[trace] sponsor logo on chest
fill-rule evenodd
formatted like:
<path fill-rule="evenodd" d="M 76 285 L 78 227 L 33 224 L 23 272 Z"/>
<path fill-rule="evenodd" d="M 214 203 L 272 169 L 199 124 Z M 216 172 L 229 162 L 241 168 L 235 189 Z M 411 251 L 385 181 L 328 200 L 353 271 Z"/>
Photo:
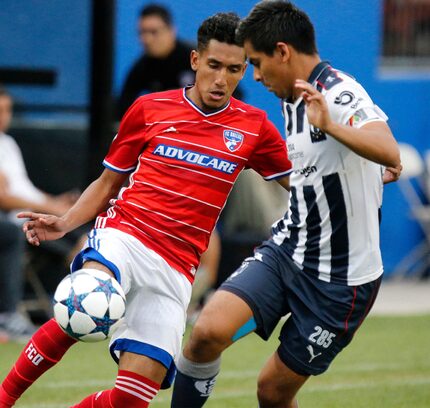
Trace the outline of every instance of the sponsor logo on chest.
<path fill-rule="evenodd" d="M 237 163 L 232 162 L 213 156 L 181 148 L 182 147 L 171 146 L 163 144 L 158 144 L 152 154 L 190 163 L 209 168 L 229 174 L 233 174 L 238 165 Z"/>

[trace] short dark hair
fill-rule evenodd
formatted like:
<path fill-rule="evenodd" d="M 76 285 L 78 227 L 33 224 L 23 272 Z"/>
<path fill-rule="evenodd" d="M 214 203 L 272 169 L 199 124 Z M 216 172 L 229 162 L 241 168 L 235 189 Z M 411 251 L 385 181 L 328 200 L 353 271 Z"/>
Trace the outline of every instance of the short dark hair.
<path fill-rule="evenodd" d="M 240 21 L 239 17 L 236 13 L 231 12 L 227 13 L 218 13 L 210 17 L 203 21 L 198 30 L 197 39 L 197 47 L 199 51 L 206 49 L 211 39 L 221 42 L 234 45 L 239 45 L 236 38 L 236 31 Z"/>
<path fill-rule="evenodd" d="M 173 21 L 172 16 L 170 12 L 167 8 L 163 6 L 158 4 L 153 3 L 146 6 L 141 9 L 139 17 L 144 18 L 150 16 L 157 16 L 162 19 L 165 24 L 169 26 L 173 26 Z"/>
<path fill-rule="evenodd" d="M 246 41 L 250 41 L 253 47 L 256 51 L 263 52 L 268 55 L 273 55 L 277 42 L 284 42 L 289 44 L 297 51 L 304 54 L 312 55 L 317 53 L 314 27 L 307 14 L 298 8 L 289 1 L 279 0 L 264 0 L 255 5 L 249 14 L 240 24 L 237 33 L 237 39 L 242 44 Z"/>

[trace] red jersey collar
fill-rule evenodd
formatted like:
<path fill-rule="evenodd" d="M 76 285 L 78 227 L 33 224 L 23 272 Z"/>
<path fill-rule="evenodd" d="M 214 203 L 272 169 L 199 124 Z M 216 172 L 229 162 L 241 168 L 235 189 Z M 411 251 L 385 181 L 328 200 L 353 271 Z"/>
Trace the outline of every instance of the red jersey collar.
<path fill-rule="evenodd" d="M 228 103 L 219 109 L 213 112 L 209 113 L 207 113 L 200 109 L 192 100 L 188 98 L 186 94 L 186 90 L 189 89 L 195 85 L 190 85 L 192 86 L 187 86 L 183 88 L 183 96 L 186 102 L 195 110 L 202 115 L 206 117 L 208 117 L 216 115 L 224 111 L 230 106 L 231 100 L 229 99 Z"/>

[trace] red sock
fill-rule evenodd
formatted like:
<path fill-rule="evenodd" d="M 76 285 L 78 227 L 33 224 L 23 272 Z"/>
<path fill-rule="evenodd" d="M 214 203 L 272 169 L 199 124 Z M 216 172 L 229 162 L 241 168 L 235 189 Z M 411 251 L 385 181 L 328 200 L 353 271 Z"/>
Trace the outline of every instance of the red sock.
<path fill-rule="evenodd" d="M 33 336 L 22 352 L 14 366 L 5 379 L 0 387 L 0 408 L 4 408 L 11 407 L 27 388 L 46 371 L 57 363 L 71 346 L 77 342 L 66 334 L 65 334 L 54 319 L 51 319 L 40 328 Z"/>
<path fill-rule="evenodd" d="M 149 379 L 133 372 L 123 370 L 119 370 L 114 389 L 99 392 L 91 395 L 78 404 L 71 408 L 147 408 L 152 400 L 157 394 L 160 388 L 160 385 Z"/>

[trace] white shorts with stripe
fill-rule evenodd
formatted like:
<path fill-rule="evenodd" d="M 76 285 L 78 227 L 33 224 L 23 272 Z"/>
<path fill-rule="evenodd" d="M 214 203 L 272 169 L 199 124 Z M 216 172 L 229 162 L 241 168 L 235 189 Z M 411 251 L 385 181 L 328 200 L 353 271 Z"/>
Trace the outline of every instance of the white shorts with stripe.
<path fill-rule="evenodd" d="M 134 237 L 121 231 L 111 228 L 104 229 L 94 229 L 89 233 L 87 243 L 72 263 L 72 271 L 80 269 L 85 261 L 93 260 L 102 263 L 115 274 L 126 295 L 126 309 L 125 318 L 112 337 L 110 345 L 113 356 L 119 358 L 119 351 L 128 351 L 148 356 L 159 361 L 168 368 L 173 368 L 171 362 L 179 355 L 186 322 L 186 311 L 190 300 L 192 287 L 189 281 L 184 275 L 173 268 L 155 252 L 147 247 Z"/>

